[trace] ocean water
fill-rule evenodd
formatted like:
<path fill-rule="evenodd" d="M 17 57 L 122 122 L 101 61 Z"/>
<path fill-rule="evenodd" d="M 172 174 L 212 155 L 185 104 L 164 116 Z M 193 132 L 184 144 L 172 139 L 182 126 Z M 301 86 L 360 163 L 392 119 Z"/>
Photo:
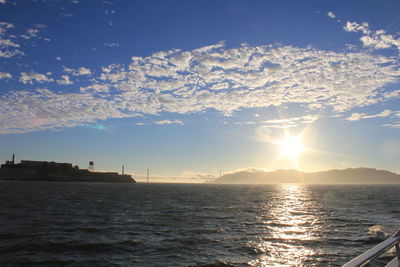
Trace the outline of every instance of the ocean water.
<path fill-rule="evenodd" d="M 0 186 L 0 266 L 339 266 L 378 243 L 397 230 L 400 225 L 400 186 L 256 185 L 146 184 L 16 182 L 1 181 Z"/>

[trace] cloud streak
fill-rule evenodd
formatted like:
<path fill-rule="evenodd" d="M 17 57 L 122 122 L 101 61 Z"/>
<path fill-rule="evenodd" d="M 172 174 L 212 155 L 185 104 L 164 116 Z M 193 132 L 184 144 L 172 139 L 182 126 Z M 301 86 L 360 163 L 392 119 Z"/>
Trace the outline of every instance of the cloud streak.
<path fill-rule="evenodd" d="M 262 122 L 262 123 L 264 127 L 277 128 L 286 128 L 295 127 L 299 125 L 305 124 L 309 124 L 314 122 L 320 118 L 316 115 L 305 115 L 305 116 L 289 118 L 287 119 L 281 119 L 267 120 Z"/>
<path fill-rule="evenodd" d="M 159 121 L 154 121 L 155 124 L 161 125 L 165 125 L 176 124 L 183 125 L 184 123 L 180 120 L 161 120 Z"/>
<path fill-rule="evenodd" d="M 379 118 L 384 118 L 388 117 L 395 118 L 400 118 L 400 111 L 384 110 L 382 112 L 375 114 L 368 115 L 364 113 L 352 113 L 350 117 L 346 118 L 346 120 L 351 121 L 357 121 L 366 119 Z M 383 126 L 398 127 L 397 124 L 386 124 Z"/>

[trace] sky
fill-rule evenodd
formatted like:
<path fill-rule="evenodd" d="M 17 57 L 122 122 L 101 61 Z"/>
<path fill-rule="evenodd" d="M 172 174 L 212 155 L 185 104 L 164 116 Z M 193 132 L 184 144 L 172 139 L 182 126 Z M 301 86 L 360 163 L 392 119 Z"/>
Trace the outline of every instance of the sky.
<path fill-rule="evenodd" d="M 17 163 L 22 159 L 68 162 L 86 169 L 89 161 L 94 161 L 96 171 L 121 171 L 122 166 L 141 181 L 148 168 L 155 181 L 207 181 L 225 173 L 248 169 L 271 170 L 295 168 L 306 172 L 357 167 L 368 167 L 400 172 L 400 8 L 400 1 L 303 1 L 281 0 L 277 1 L 195 0 L 191 1 L 65 0 L 0 0 L 0 162 L 7 161 L 15 153 Z M 284 155 L 281 143 L 291 137 L 300 139 L 302 149 L 295 155 Z"/>

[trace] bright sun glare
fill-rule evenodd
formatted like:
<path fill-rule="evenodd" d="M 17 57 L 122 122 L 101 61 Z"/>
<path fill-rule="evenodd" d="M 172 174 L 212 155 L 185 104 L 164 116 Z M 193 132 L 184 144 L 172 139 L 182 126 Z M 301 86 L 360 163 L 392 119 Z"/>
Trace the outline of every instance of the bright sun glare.
<path fill-rule="evenodd" d="M 299 153 L 303 151 L 304 149 L 304 147 L 301 141 L 300 136 L 296 136 L 294 137 L 290 136 L 286 136 L 285 139 L 281 140 L 279 143 L 279 144 L 281 147 L 281 155 L 284 156 L 288 156 L 292 158 L 292 159 L 296 159 Z"/>

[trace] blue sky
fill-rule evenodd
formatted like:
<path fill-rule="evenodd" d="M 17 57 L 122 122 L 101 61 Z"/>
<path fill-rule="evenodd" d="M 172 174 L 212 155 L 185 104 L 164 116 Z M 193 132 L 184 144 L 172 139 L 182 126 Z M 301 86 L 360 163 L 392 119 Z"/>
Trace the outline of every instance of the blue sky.
<path fill-rule="evenodd" d="M 0 161 L 6 161 L 14 152 L 19 159 L 51 160 L 72 163 L 86 169 L 89 160 L 94 160 L 96 170 L 119 171 L 124 163 L 127 171 L 137 176 L 144 175 L 147 168 L 162 180 L 202 181 L 219 175 L 219 171 L 226 172 L 251 168 L 271 170 L 282 168 L 296 168 L 307 171 L 365 166 L 399 172 L 400 148 L 400 57 L 400 3 L 396 1 L 158 1 L 0 0 Z M 282 157 L 279 141 L 288 136 L 300 136 L 305 149 L 294 158 Z"/>

